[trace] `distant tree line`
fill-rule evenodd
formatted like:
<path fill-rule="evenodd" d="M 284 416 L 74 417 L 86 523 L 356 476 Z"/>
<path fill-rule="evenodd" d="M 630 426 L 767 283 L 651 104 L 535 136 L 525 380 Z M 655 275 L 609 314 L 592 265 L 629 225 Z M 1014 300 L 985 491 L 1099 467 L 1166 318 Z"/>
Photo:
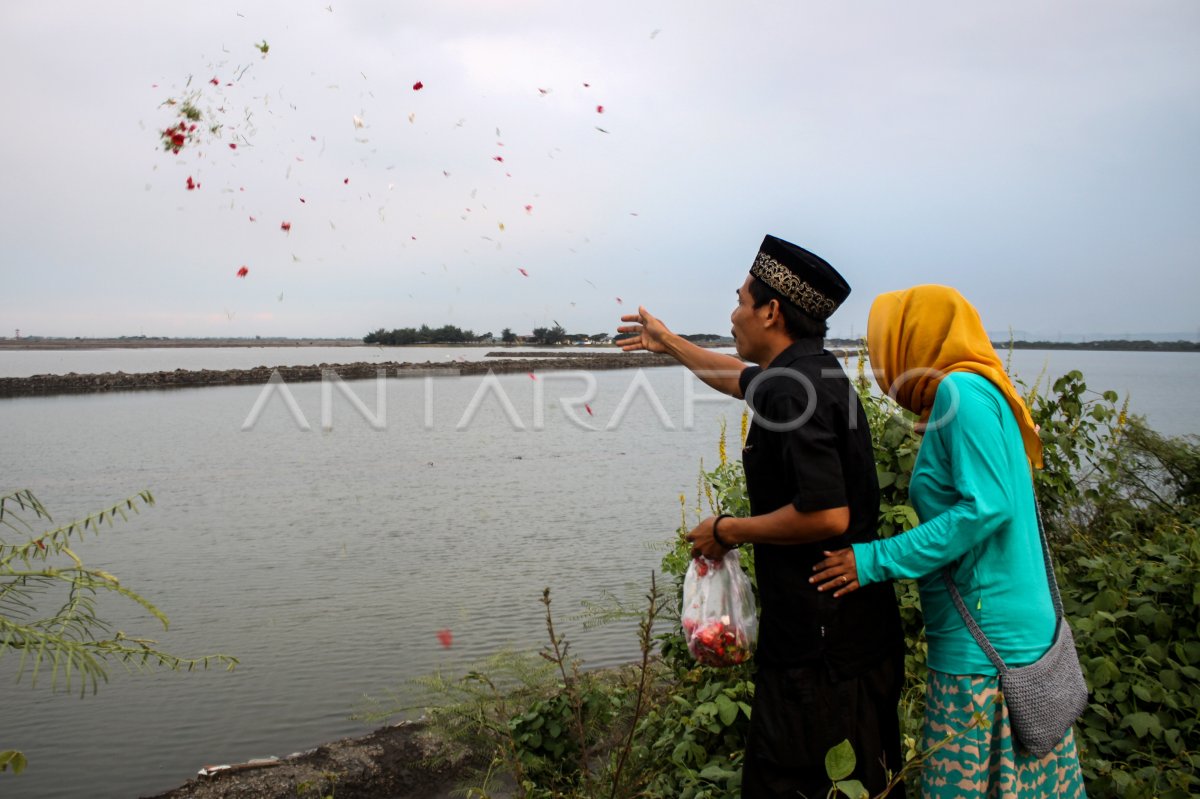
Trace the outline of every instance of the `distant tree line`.
<path fill-rule="evenodd" d="M 363 341 L 368 344 L 395 345 L 435 344 L 452 343 L 473 343 L 493 340 L 491 331 L 477 336 L 472 330 L 464 330 L 452 325 L 445 325 L 439 328 L 433 328 L 423 324 L 420 328 L 398 328 L 390 331 L 381 328 L 364 336 Z"/>
<path fill-rule="evenodd" d="M 1200 343 L 1181 340 L 1168 342 L 1144 340 L 1101 340 L 1084 342 L 1018 341 L 1012 341 L 1011 346 L 1015 349 L 1059 350 L 1132 351 L 1196 352 L 1200 352 Z M 995 346 L 999 349 L 1008 348 L 1009 342 L 997 342 Z"/>
<path fill-rule="evenodd" d="M 434 328 L 423 324 L 420 328 L 400 328 L 389 330 L 381 328 L 364 336 L 363 341 L 367 344 L 390 345 L 449 344 L 490 342 L 496 340 L 491 332 L 479 334 L 450 325 Z M 626 334 L 598 333 L 594 334 L 568 333 L 564 327 L 556 323 L 551 327 L 535 327 L 530 336 L 519 336 L 506 326 L 498 339 L 507 345 L 521 342 L 540 345 L 589 344 L 607 343 Z M 725 337 L 714 334 L 691 334 L 682 336 L 688 340 L 701 343 L 719 341 Z"/>

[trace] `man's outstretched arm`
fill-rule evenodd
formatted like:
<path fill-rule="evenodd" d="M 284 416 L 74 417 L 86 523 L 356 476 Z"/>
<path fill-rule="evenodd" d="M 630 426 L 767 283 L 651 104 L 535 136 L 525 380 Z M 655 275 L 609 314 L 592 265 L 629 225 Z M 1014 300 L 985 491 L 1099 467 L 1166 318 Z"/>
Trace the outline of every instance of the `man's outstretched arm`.
<path fill-rule="evenodd" d="M 706 384 L 721 392 L 740 399 L 742 395 L 738 377 L 748 365 L 739 358 L 699 346 L 673 333 L 658 319 L 650 314 L 642 305 L 637 313 L 620 317 L 622 322 L 633 323 L 618 327 L 618 332 L 630 335 L 614 342 L 625 351 L 643 350 L 670 355 L 694 373 Z"/>

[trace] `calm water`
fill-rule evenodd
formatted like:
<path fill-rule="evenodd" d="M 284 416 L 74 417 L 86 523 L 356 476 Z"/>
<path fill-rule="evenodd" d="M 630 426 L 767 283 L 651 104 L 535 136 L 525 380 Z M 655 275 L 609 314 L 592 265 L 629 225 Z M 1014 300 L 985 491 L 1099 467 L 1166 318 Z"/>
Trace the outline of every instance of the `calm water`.
<path fill-rule="evenodd" d="M 0 748 L 19 747 L 31 758 L 30 770 L 18 778 L 4 776 L 4 795 L 26 797 L 135 796 L 173 787 L 207 764 L 285 754 L 370 728 L 347 718 L 364 694 L 380 693 L 418 675 L 490 654 L 504 646 L 536 650 L 544 640 L 539 592 L 550 585 L 559 621 L 589 665 L 627 661 L 636 655 L 635 632 L 626 624 L 584 629 L 579 603 L 605 594 L 639 597 L 679 519 L 678 493 L 695 496 L 697 460 L 714 461 L 720 417 L 736 432 L 741 405 L 702 388 L 678 368 L 594 373 L 597 394 L 572 414 L 558 400 L 579 398 L 588 387 L 582 377 L 504 375 L 482 394 L 483 378 L 390 379 L 384 383 L 386 420 L 379 420 L 375 382 L 349 384 L 369 413 L 360 413 L 339 391 L 332 392 L 332 430 L 323 430 L 320 384 L 288 386 L 310 430 L 300 430 L 281 396 L 271 396 L 251 430 L 241 430 L 261 393 L 260 386 L 0 400 L 0 436 L 6 456 L 2 490 L 31 487 L 61 522 L 148 487 L 159 504 L 76 548 L 90 565 L 109 569 L 164 608 L 173 623 L 165 634 L 121 604 L 109 611 L 120 629 L 156 637 L 169 650 L 189 654 L 232 652 L 243 662 L 235 672 L 127 676 L 118 668 L 97 695 L 81 699 L 23 683 L 8 688 L 0 721 Z M 1168 433 L 1198 432 L 1193 394 L 1200 386 L 1200 357 L 1189 354 L 1018 351 L 1013 370 L 1032 383 L 1048 358 L 1050 376 L 1079 367 L 1094 387 L 1132 393 L 1132 407 Z M 145 371 L 141 362 L 113 366 L 114 352 L 92 352 L 75 372 Z M 239 350 L 209 350 L 209 369 L 242 366 Z M 321 356 L 310 350 L 287 350 L 294 364 L 365 358 Z M 435 633 L 446 627 L 455 634 L 452 648 L 442 648 Z M 11 680 L 16 661 L 4 658 L 0 678 Z"/>

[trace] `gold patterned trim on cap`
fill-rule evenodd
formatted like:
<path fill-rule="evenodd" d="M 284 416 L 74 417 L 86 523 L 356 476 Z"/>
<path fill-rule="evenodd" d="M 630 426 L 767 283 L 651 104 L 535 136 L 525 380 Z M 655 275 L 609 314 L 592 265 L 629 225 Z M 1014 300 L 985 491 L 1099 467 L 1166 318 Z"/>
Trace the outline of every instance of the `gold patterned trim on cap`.
<path fill-rule="evenodd" d="M 823 320 L 829 317 L 838 307 L 838 303 L 829 298 L 775 259 L 763 252 L 759 252 L 750 270 L 750 274 L 759 279 L 783 295 L 805 312 L 816 319 Z"/>

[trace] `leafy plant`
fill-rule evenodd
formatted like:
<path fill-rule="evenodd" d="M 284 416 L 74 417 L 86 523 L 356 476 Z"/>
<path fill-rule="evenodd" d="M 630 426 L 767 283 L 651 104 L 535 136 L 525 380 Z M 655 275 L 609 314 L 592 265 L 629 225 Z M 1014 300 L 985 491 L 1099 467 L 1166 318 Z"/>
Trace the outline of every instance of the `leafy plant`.
<path fill-rule="evenodd" d="M 104 570 L 87 567 L 71 547 L 72 541 L 81 541 L 88 532 L 98 534 L 102 526 L 128 520 L 129 515 L 155 502 L 148 490 L 71 523 L 38 532 L 35 523 L 54 523 L 49 512 L 30 490 L 20 490 L 0 497 L 0 660 L 7 655 L 19 656 L 17 680 L 28 674 L 33 687 L 44 670 L 49 668 L 52 691 L 61 685 L 69 691 L 77 679 L 81 696 L 107 679 L 108 665 L 117 662 L 134 671 L 158 667 L 187 671 L 215 663 L 233 670 L 238 659 L 220 654 L 188 659 L 161 650 L 154 639 L 127 635 L 97 614 L 97 599 L 105 594 L 123 597 L 144 609 L 167 629 L 168 617 L 145 597 L 122 585 L 116 576 Z M 18 774 L 27 763 L 19 751 L 0 751 L 0 773 L 10 768 Z"/>

